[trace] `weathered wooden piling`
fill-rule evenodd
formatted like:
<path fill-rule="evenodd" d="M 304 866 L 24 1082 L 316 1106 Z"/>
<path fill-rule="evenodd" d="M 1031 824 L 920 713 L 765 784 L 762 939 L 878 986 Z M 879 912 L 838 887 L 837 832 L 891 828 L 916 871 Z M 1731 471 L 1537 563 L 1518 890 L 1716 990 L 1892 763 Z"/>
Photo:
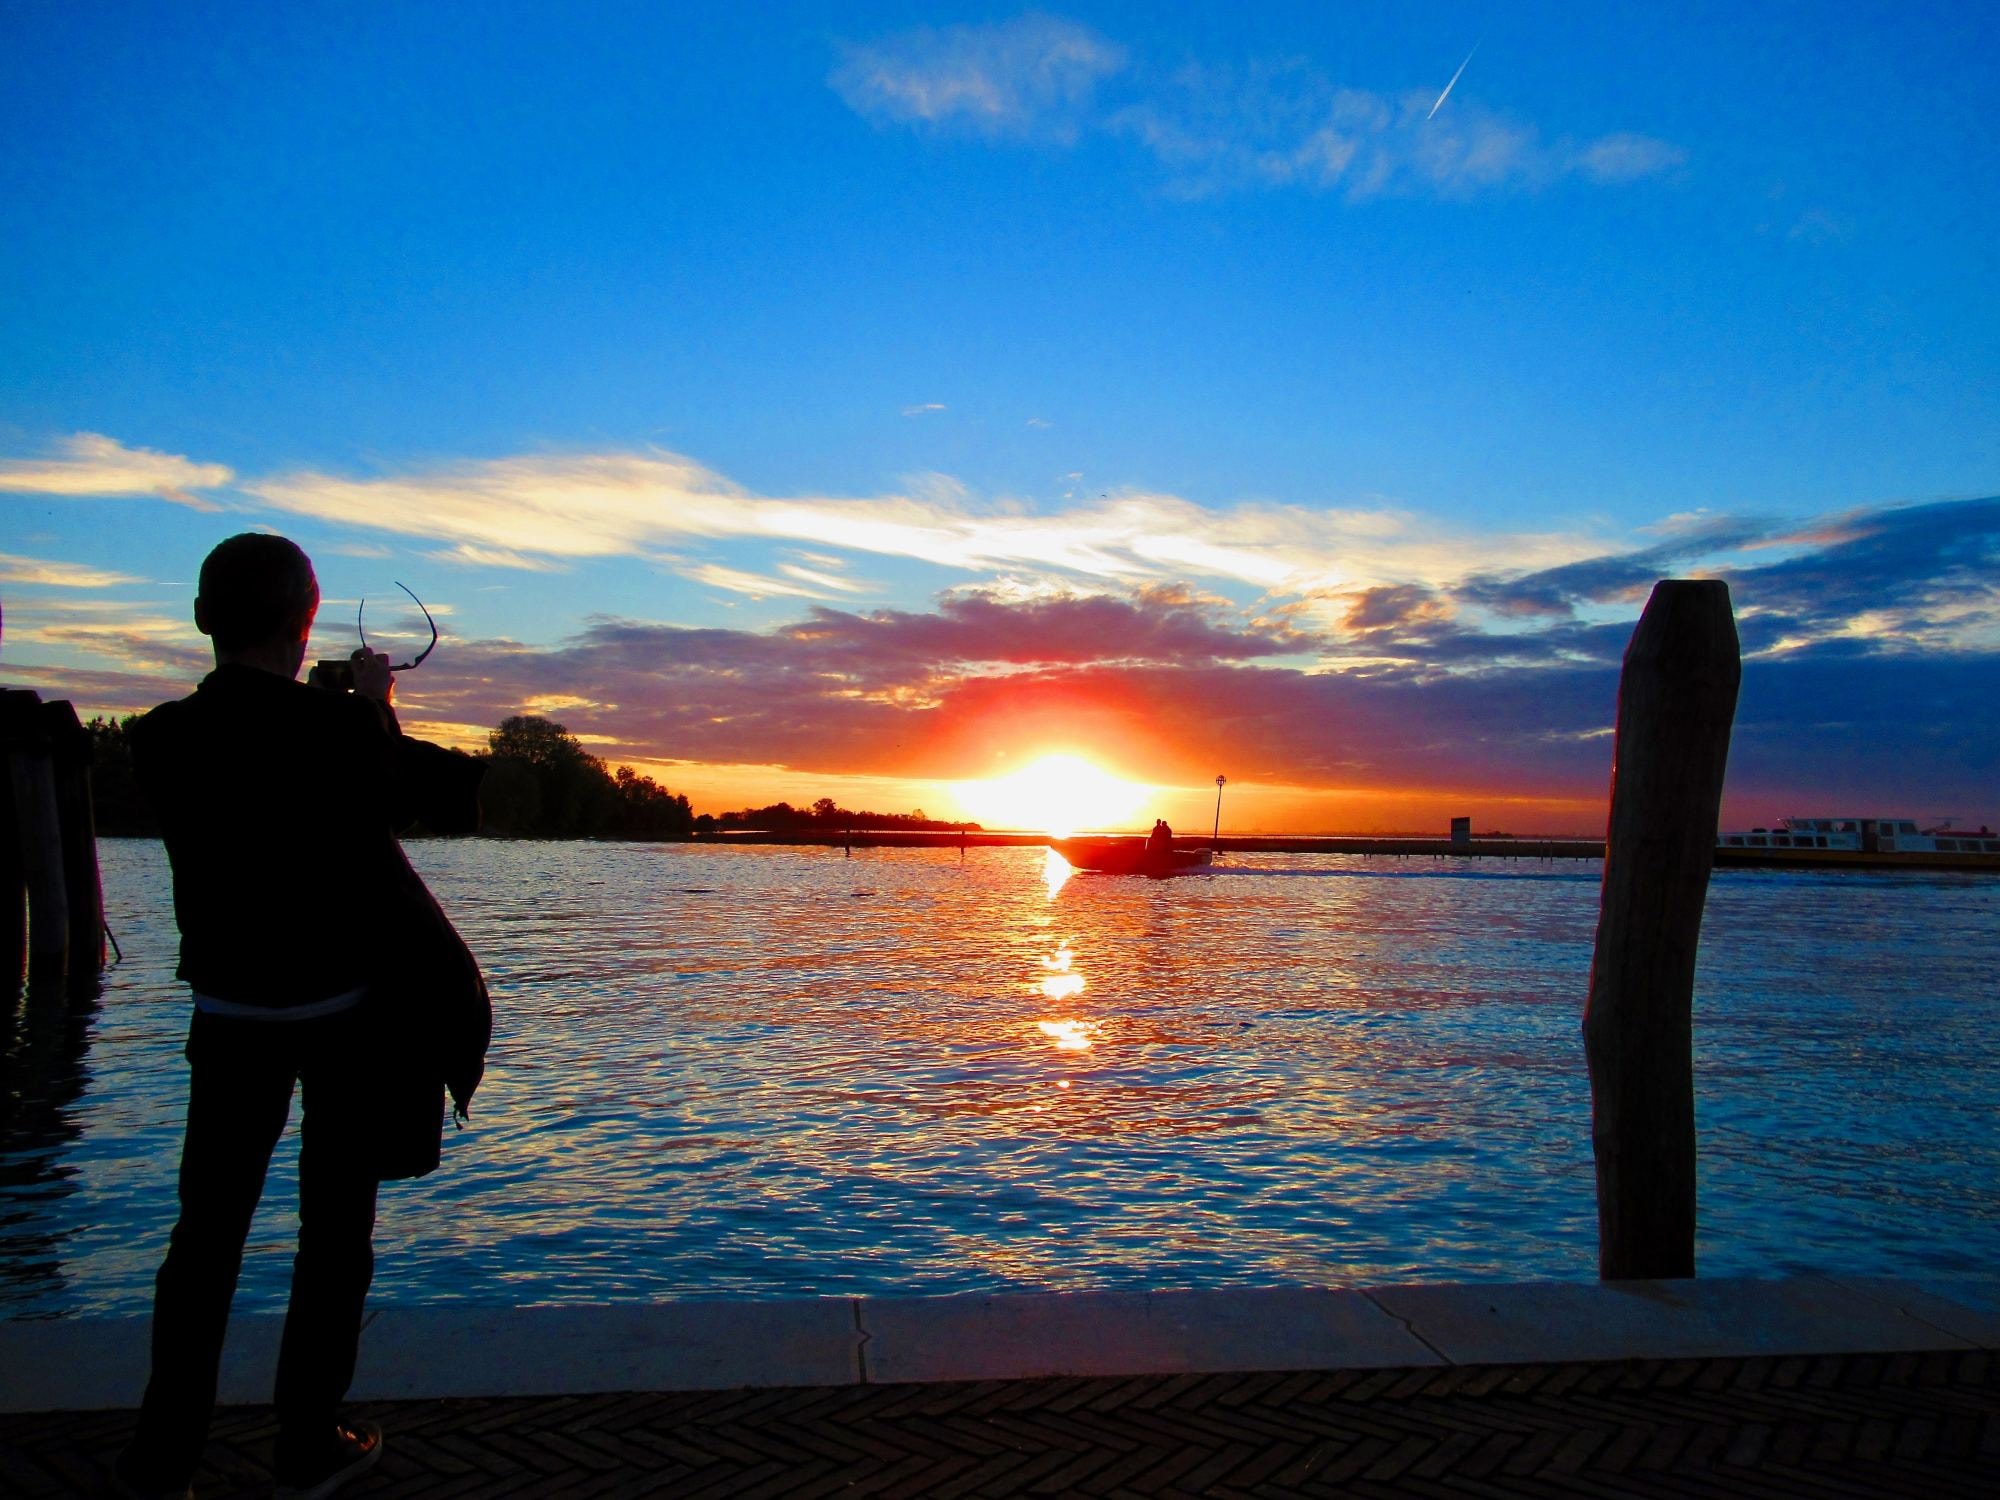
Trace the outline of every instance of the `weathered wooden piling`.
<path fill-rule="evenodd" d="M 21 856 L 21 840 L 10 777 L 0 766 L 0 1015 L 25 973 L 27 929 L 25 877 Z M 4 751 L 0 751 L 0 761 L 4 761 Z"/>
<path fill-rule="evenodd" d="M 1591 1087 L 1600 1227 L 1600 1276 L 1605 1279 L 1675 1278 L 1694 1275 L 1696 1166 L 1691 1007 L 1696 956 L 1740 675 L 1740 655 L 1727 586 L 1721 581 L 1662 580 L 1656 586 L 1625 653 L 1618 698 L 1611 796 L 1597 934 L 1583 1028 Z"/>
<path fill-rule="evenodd" d="M 27 971 L 32 984 L 60 983 L 67 969 L 70 926 L 64 879 L 61 838 L 53 763 L 39 695 L 29 690 L 0 690 L 0 746 L 4 746 L 16 842 L 28 900 Z"/>
<path fill-rule="evenodd" d="M 88 984 L 105 966 L 105 931 L 101 880 L 97 852 L 91 782 L 92 742 L 71 701 L 59 700 L 40 705 L 42 722 L 49 741 L 61 851 L 68 930 L 67 974 L 72 990 Z"/>

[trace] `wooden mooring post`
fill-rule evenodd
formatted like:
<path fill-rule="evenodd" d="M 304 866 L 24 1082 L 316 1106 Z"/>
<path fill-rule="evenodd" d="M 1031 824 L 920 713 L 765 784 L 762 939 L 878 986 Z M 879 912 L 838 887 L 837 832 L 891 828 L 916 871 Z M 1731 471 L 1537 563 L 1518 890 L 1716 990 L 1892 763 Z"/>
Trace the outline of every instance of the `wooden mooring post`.
<path fill-rule="evenodd" d="M 0 690 L 0 754 L 4 754 L 6 827 L 0 831 L 0 938 L 6 942 L 0 961 L 12 964 L 7 973 L 17 982 L 24 966 L 31 986 L 67 984 L 74 990 L 93 984 L 104 964 L 104 924 L 89 775 L 91 749 L 88 735 L 69 701 L 42 702 L 33 690 Z"/>
<path fill-rule="evenodd" d="M 30 984 L 60 982 L 67 968 L 68 920 L 53 765 L 38 693 L 27 690 L 0 691 L 0 746 L 4 746 L 16 843 L 27 896 L 27 971 Z"/>
<path fill-rule="evenodd" d="M 24 973 L 26 955 L 27 921 L 25 878 L 18 818 L 4 748 L 0 748 L 0 966 L 0 1009 L 5 1007 Z"/>
<path fill-rule="evenodd" d="M 106 957 L 105 929 L 100 868 L 98 864 L 91 783 L 92 743 L 71 701 L 59 700 L 41 704 L 41 716 L 49 742 L 61 849 L 68 928 L 67 974 L 74 989 L 103 971 Z"/>
<path fill-rule="evenodd" d="M 1621 675 L 1600 912 L 1583 1029 L 1591 1087 L 1600 1230 L 1600 1276 L 1605 1279 L 1681 1278 L 1695 1274 L 1696 1164 L 1691 1007 L 1696 956 L 1740 675 L 1739 649 L 1727 585 L 1719 581 L 1662 580 L 1657 584 L 1628 646 Z"/>

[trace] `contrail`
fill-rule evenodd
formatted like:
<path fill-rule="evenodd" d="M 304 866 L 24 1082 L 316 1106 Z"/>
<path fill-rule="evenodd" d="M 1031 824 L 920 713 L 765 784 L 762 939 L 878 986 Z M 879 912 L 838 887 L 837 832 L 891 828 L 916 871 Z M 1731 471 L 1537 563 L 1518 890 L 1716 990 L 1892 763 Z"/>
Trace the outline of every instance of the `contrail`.
<path fill-rule="evenodd" d="M 1427 121 L 1433 118 L 1448 96 L 1476 52 L 1479 44 L 1477 41 L 1474 46 L 1432 106 L 1426 117 Z"/>

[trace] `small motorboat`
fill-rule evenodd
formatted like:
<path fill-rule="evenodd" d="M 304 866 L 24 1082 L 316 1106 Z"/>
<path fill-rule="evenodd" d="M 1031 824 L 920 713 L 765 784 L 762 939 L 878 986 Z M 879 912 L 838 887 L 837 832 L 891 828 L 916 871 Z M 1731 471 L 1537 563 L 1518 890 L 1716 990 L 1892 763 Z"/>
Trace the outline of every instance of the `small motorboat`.
<path fill-rule="evenodd" d="M 1210 865 L 1214 856 L 1213 848 L 1154 848 L 1147 839 L 1135 837 L 1082 837 L 1051 840 L 1051 846 L 1076 870 L 1112 874 L 1131 874 L 1162 878 L 1189 872 Z"/>

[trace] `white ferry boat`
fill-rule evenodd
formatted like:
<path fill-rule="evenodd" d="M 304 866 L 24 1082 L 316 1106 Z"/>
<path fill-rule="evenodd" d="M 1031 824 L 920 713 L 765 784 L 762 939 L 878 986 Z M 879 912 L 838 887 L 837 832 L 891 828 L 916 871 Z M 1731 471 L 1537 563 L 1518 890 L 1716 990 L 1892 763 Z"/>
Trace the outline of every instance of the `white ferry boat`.
<path fill-rule="evenodd" d="M 1717 847 L 1719 862 L 1773 862 L 1917 864 L 1933 867 L 2000 865 L 2000 834 L 1983 826 L 1976 830 L 1953 829 L 1948 823 L 1923 828 L 1915 819 L 1852 817 L 1791 817 L 1780 819 L 1776 827 L 1718 834 Z"/>

